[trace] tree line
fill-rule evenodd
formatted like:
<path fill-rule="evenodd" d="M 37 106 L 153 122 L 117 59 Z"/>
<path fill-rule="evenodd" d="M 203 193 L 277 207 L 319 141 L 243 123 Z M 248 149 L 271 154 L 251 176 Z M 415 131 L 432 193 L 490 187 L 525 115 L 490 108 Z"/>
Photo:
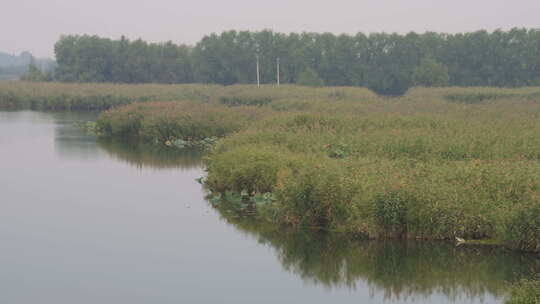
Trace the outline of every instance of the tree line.
<path fill-rule="evenodd" d="M 171 42 L 161 43 L 148 43 L 139 39 L 131 41 L 123 37 L 117 40 L 85 35 L 62 36 L 55 46 L 57 65 L 55 80 L 69 82 L 170 83 L 212 83 L 225 85 L 256 82 L 256 61 L 259 61 L 261 83 L 273 83 L 277 81 L 276 64 L 279 57 L 281 82 L 309 85 L 348 86 L 365 86 L 380 94 L 393 95 L 403 94 L 408 88 L 415 85 L 434 86 L 497 86 L 510 87 L 540 85 L 540 29 L 514 29 L 507 31 L 498 30 L 493 32 L 479 31 L 468 33 L 449 34 L 429 32 L 424 34 L 410 33 L 404 35 L 383 33 L 347 35 L 337 35 L 329 33 L 276 33 L 269 30 L 255 32 L 245 31 L 228 31 L 203 37 L 195 46 L 177 45 Z"/>

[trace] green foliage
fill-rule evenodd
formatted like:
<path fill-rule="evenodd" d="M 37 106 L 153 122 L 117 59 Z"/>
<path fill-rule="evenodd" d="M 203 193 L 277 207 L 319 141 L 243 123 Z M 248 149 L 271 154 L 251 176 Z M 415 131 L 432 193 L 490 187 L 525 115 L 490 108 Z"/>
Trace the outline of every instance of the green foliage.
<path fill-rule="evenodd" d="M 302 105 L 305 109 L 316 101 L 325 101 L 327 96 L 337 91 L 332 88 L 321 88 L 315 89 L 290 85 L 283 85 L 279 87 L 263 86 L 254 91 L 252 86 L 242 85 L 229 86 L 184 84 L 180 85 L 148 84 L 133 85 L 129 84 L 87 84 L 75 83 L 4 81 L 0 81 L 0 109 L 71 110 L 104 110 L 135 102 L 188 100 L 211 104 L 220 104 L 230 106 L 259 106 L 270 105 L 274 108 L 281 110 L 291 110 Z M 374 94 L 365 88 L 341 88 L 341 101 L 374 98 Z"/>
<path fill-rule="evenodd" d="M 537 54 L 537 44 L 540 38 L 540 29 L 513 29 L 506 31 L 479 31 L 468 33 L 449 34 L 428 32 L 423 34 L 410 33 L 403 35 L 382 33 L 346 35 L 336 35 L 328 33 L 298 33 L 284 34 L 265 30 L 257 32 L 241 31 L 228 31 L 203 37 L 195 46 L 175 45 L 170 42 L 155 44 L 145 42 L 141 40 L 131 41 L 123 37 L 117 41 L 95 36 L 62 36 L 55 46 L 55 52 L 58 63 L 56 78 L 61 81 L 74 82 L 173 83 L 253 84 L 256 80 L 256 56 L 260 62 L 260 76 L 262 83 L 276 83 L 276 59 L 280 58 L 280 75 L 281 83 L 321 86 L 359 86 L 368 87 L 380 95 L 397 96 L 402 95 L 414 84 L 426 86 L 494 86 L 503 87 L 532 86 L 540 84 L 540 66 Z"/>
<path fill-rule="evenodd" d="M 511 289 L 510 295 L 504 304 L 536 304 L 540 303 L 540 280 L 527 280 L 525 279 L 514 285 Z"/>
<path fill-rule="evenodd" d="M 307 68 L 300 73 L 299 74 L 297 78 L 297 84 L 305 86 L 308 86 L 319 87 L 324 85 L 324 81 L 322 80 L 314 69 L 310 68 Z"/>
<path fill-rule="evenodd" d="M 21 77 L 21 80 L 26 81 L 31 81 L 38 82 L 49 81 L 53 80 L 51 75 L 47 75 L 44 73 L 32 62 L 30 64 L 28 68 L 28 72 Z"/>
<path fill-rule="evenodd" d="M 0 109 L 6 109 L 10 110 L 21 109 L 44 110 L 105 110 L 116 106 L 128 104 L 137 100 L 142 101 L 150 98 L 142 92 L 138 94 L 128 93 L 120 88 L 113 86 L 103 87 L 89 84 L 85 85 L 72 85 L 53 83 L 25 82 L 8 82 L 0 82 Z"/>
<path fill-rule="evenodd" d="M 30 53 L 25 51 L 18 55 L 11 55 L 6 53 L 0 52 L 0 80 L 14 80 L 21 79 L 35 81 L 50 81 L 53 77 L 52 72 L 55 66 L 55 62 L 50 59 L 37 59 Z"/>
<path fill-rule="evenodd" d="M 225 191 L 224 193 L 216 192 L 218 193 L 213 193 L 207 198 L 213 206 L 218 208 L 226 212 L 230 212 L 232 211 L 240 213 L 243 215 L 250 214 L 254 214 L 254 210 L 261 209 L 277 200 L 271 192 L 250 194 L 247 190 L 242 190 L 241 192 Z"/>
<path fill-rule="evenodd" d="M 253 195 L 270 192 L 273 192 L 277 181 L 277 174 L 279 169 L 285 166 L 291 166 L 292 162 L 285 154 L 275 150 L 267 149 L 260 149 L 254 146 L 245 146 L 222 153 L 215 153 L 207 164 L 208 172 L 208 176 L 205 183 L 212 189 L 219 192 L 224 192 L 228 190 L 238 193 L 244 190 Z M 220 150 L 218 146 L 216 150 Z"/>
<path fill-rule="evenodd" d="M 231 106 L 261 106 L 266 105 L 272 102 L 272 98 L 263 96 L 245 97 L 238 97 L 240 96 L 231 97 L 223 96 L 219 98 L 219 102 L 224 105 Z"/>
<path fill-rule="evenodd" d="M 67 82 L 106 82 L 139 83 L 155 82 L 162 83 L 186 83 L 193 82 L 193 76 L 188 46 L 183 45 L 177 46 L 170 42 L 158 44 L 149 44 L 141 40 L 131 41 L 123 37 L 119 40 L 114 40 L 86 35 L 62 36 L 55 46 L 55 51 L 58 67 L 55 72 L 56 79 Z"/>
<path fill-rule="evenodd" d="M 464 93 L 450 94 L 445 96 L 445 99 L 451 102 L 457 103 L 472 104 L 479 104 L 491 101 L 514 99 L 518 99 L 535 100 L 540 96 L 540 92 L 536 92 L 524 93 L 510 93 L 488 92 L 477 92 L 465 94 Z"/>
<path fill-rule="evenodd" d="M 184 147 L 189 145 L 193 142 L 197 142 L 197 145 L 212 145 L 216 141 L 215 137 L 222 137 L 238 130 L 250 122 L 264 116 L 266 111 L 257 108 L 237 107 L 233 108 L 197 102 L 149 102 L 145 103 L 136 103 L 120 108 L 110 110 L 101 114 L 97 121 L 97 127 L 103 136 L 124 137 L 131 137 L 140 138 L 147 141 L 173 146 Z"/>
<path fill-rule="evenodd" d="M 404 95 L 411 86 L 411 80 L 407 72 L 396 67 L 392 67 L 388 69 L 382 69 L 375 70 L 373 74 L 370 74 L 369 78 L 367 81 L 367 87 L 371 90 L 380 95 L 385 96 L 399 96 Z"/>
<path fill-rule="evenodd" d="M 94 135 L 98 135 L 97 125 L 96 122 L 92 121 L 82 121 L 75 124 L 86 133 L 89 134 Z"/>
<path fill-rule="evenodd" d="M 540 202 L 537 201 L 531 204 L 525 203 L 513 207 L 507 211 L 509 213 L 502 226 L 502 230 L 501 234 L 504 242 L 514 248 L 521 250 L 535 252 L 540 252 Z"/>
<path fill-rule="evenodd" d="M 325 228 L 338 229 L 342 224 L 347 222 L 349 215 L 352 200 L 359 190 L 353 179 L 349 178 L 347 170 L 337 163 L 333 162 L 326 162 L 322 163 L 309 161 L 298 168 L 281 171 L 278 177 L 276 195 L 278 199 L 281 217 L 289 224 Z"/>
<path fill-rule="evenodd" d="M 407 231 L 407 208 L 410 208 L 409 204 L 407 194 L 401 191 L 391 191 L 386 193 L 377 195 L 374 200 L 375 216 L 378 225 L 383 228 L 383 231 L 390 236 L 399 237 L 404 237 Z"/>
<path fill-rule="evenodd" d="M 440 87 L 448 85 L 449 79 L 448 68 L 431 58 L 428 57 L 423 59 L 418 67 L 414 70 L 413 77 L 414 84 L 419 86 L 432 87 Z"/>

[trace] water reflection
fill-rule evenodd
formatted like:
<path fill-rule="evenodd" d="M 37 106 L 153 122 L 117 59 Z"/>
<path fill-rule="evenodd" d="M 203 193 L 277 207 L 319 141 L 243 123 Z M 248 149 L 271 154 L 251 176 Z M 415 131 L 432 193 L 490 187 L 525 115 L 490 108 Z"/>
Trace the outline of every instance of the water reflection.
<path fill-rule="evenodd" d="M 55 120 L 54 138 L 55 148 L 56 152 L 63 158 L 82 160 L 96 159 L 100 157 L 102 152 L 100 148 L 96 144 L 96 136 L 85 132 L 78 126 L 76 122 L 83 122 L 91 120 L 92 116 L 91 116 L 68 112 L 69 113 L 63 114 L 57 113 L 53 116 Z"/>
<path fill-rule="evenodd" d="M 96 120 L 98 113 L 89 112 L 20 112 L 26 114 L 35 119 L 35 117 L 43 117 L 45 123 L 50 122 L 51 118 L 54 122 L 54 143 L 56 152 L 64 158 L 83 160 L 96 159 L 104 152 L 116 159 L 138 168 L 149 168 L 164 169 L 168 168 L 183 169 L 192 169 L 199 168 L 202 164 L 202 152 L 195 149 L 185 149 L 181 150 L 153 145 L 134 141 L 128 142 L 116 140 L 104 139 L 98 139 L 95 135 L 87 133 L 78 126 L 78 123 L 82 123 Z"/>
<path fill-rule="evenodd" d="M 540 271 L 540 259 L 534 255 L 525 255 L 490 246 L 456 246 L 452 243 L 440 242 L 396 241 L 362 241 L 342 233 L 325 233 L 310 231 L 278 231 L 271 225 L 262 223 L 252 216 L 243 216 L 226 208 L 218 208 L 223 219 L 241 231 L 256 238 L 259 243 L 269 245 L 274 251 L 284 269 L 297 275 L 310 284 L 321 285 L 329 289 L 349 288 L 354 290 L 359 285 L 369 285 L 371 295 L 383 293 L 385 300 L 417 300 L 439 294 L 443 295 L 452 301 L 471 301 L 491 296 L 499 298 L 504 296 L 509 282 L 514 282 L 522 278 L 530 278 Z"/>
<path fill-rule="evenodd" d="M 169 168 L 190 169 L 199 168 L 202 164 L 202 151 L 194 149 L 179 149 L 163 147 L 137 142 L 122 142 L 104 139 L 105 140 L 98 140 L 98 146 L 103 149 L 111 156 L 117 159 L 139 168 L 161 168 L 159 169 Z"/>

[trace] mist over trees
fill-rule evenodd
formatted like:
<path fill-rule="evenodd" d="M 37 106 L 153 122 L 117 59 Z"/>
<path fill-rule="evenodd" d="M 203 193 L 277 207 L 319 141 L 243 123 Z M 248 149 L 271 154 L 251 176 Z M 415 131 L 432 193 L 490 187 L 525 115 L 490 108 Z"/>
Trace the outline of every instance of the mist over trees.
<path fill-rule="evenodd" d="M 52 79 L 52 71 L 55 67 L 55 63 L 53 60 L 44 58 L 40 59 L 36 59 L 30 52 L 23 52 L 18 55 L 14 55 L 2 52 L 0 52 L 0 79 L 16 79 L 23 78 L 31 74 L 36 77 L 37 73 L 41 73 L 43 77 L 39 78 L 42 80 Z"/>
<path fill-rule="evenodd" d="M 412 85 L 435 86 L 499 86 L 510 87 L 540 85 L 540 30 L 513 29 L 509 31 L 481 31 L 459 34 L 427 33 L 421 34 L 411 33 L 404 35 L 383 33 L 347 35 L 336 35 L 329 33 L 293 33 L 289 34 L 277 33 L 268 30 L 256 32 L 240 31 L 231 31 L 205 36 L 193 47 L 170 43 L 149 43 L 139 40 L 131 41 L 123 37 L 119 41 L 93 36 L 64 36 L 55 44 L 55 52 L 58 65 L 55 75 L 56 80 L 70 82 L 171 83 L 213 83 L 226 85 L 256 83 L 256 57 L 259 57 L 261 83 L 276 83 L 276 59 L 280 59 L 280 83 L 297 83 L 311 85 L 344 86 L 365 86 L 380 94 L 389 95 L 401 95 Z"/>

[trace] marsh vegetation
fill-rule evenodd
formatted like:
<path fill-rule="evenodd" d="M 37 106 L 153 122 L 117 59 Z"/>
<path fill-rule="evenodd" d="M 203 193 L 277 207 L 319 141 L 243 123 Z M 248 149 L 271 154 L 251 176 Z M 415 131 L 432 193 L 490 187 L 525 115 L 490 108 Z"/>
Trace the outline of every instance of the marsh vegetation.
<path fill-rule="evenodd" d="M 469 274 L 482 273 L 484 265 L 474 258 L 465 261 L 462 256 L 494 256 L 508 253 L 499 246 L 467 244 L 459 246 L 452 256 L 436 261 L 436 257 L 454 247 L 453 243 L 441 243 L 441 252 L 417 240 L 483 240 L 515 250 L 533 252 L 533 262 L 540 250 L 540 124 L 540 88 L 503 89 L 491 88 L 413 88 L 404 97 L 392 98 L 380 97 L 365 88 L 280 86 L 159 85 L 63 84 L 54 83 L 0 82 L 0 109 L 81 109 L 104 110 L 93 126 L 101 138 L 97 144 L 113 157 L 141 168 L 198 168 L 200 149 L 205 150 L 204 165 L 208 173 L 202 181 L 208 190 L 210 204 L 219 210 L 225 220 L 276 248 L 285 268 L 304 278 L 327 286 L 352 285 L 362 277 L 396 296 L 431 292 L 442 286 L 447 274 L 440 275 L 437 264 L 447 266 L 450 260 L 456 271 L 469 279 L 451 286 L 448 295 L 468 287 L 472 298 L 486 290 L 491 294 L 503 295 L 507 292 L 500 285 L 486 285 L 484 278 L 471 279 Z M 380 280 L 381 270 L 364 268 L 379 255 L 400 263 L 399 269 L 423 269 L 422 276 L 405 273 L 402 278 L 413 285 L 393 280 Z M 532 273 L 520 277 L 509 274 L 517 268 L 501 269 L 500 278 L 512 282 L 527 278 L 512 294 L 515 300 L 529 298 L 536 282 L 531 280 L 538 267 L 523 269 Z M 388 245 L 350 242 L 354 239 L 407 239 Z M 417 265 L 426 261 L 417 257 L 431 257 L 434 264 L 424 268 Z M 404 259 L 390 254 L 405 251 L 412 254 Z M 331 272 L 346 264 L 347 272 Z M 180 163 L 175 156 L 189 155 Z M 314 253 L 306 258 L 298 253 Z M 365 253 L 350 256 L 346 252 Z"/>
<path fill-rule="evenodd" d="M 417 88 L 400 98 L 381 98 L 365 89 L 344 87 L 314 88 L 294 86 L 271 87 L 184 85 L 139 85 L 4 83 L 3 97 L 0 102 L 5 107 L 25 107 L 31 95 L 46 109 L 49 105 L 42 96 L 71 96 L 77 92 L 83 96 L 77 108 L 94 108 L 95 100 L 105 96 L 121 96 L 123 103 L 103 101 L 102 106 L 114 108 L 101 114 L 96 125 L 101 137 L 136 139 L 164 146 L 212 148 L 205 160 L 208 171 L 205 183 L 214 193 L 247 193 L 249 197 L 272 194 L 273 200 L 265 200 L 256 207 L 266 220 L 278 225 L 345 231 L 367 238 L 453 239 L 490 239 L 515 249 L 540 252 L 540 162 L 539 89 L 451 88 Z M 120 106 L 138 100 L 147 100 Z"/>

